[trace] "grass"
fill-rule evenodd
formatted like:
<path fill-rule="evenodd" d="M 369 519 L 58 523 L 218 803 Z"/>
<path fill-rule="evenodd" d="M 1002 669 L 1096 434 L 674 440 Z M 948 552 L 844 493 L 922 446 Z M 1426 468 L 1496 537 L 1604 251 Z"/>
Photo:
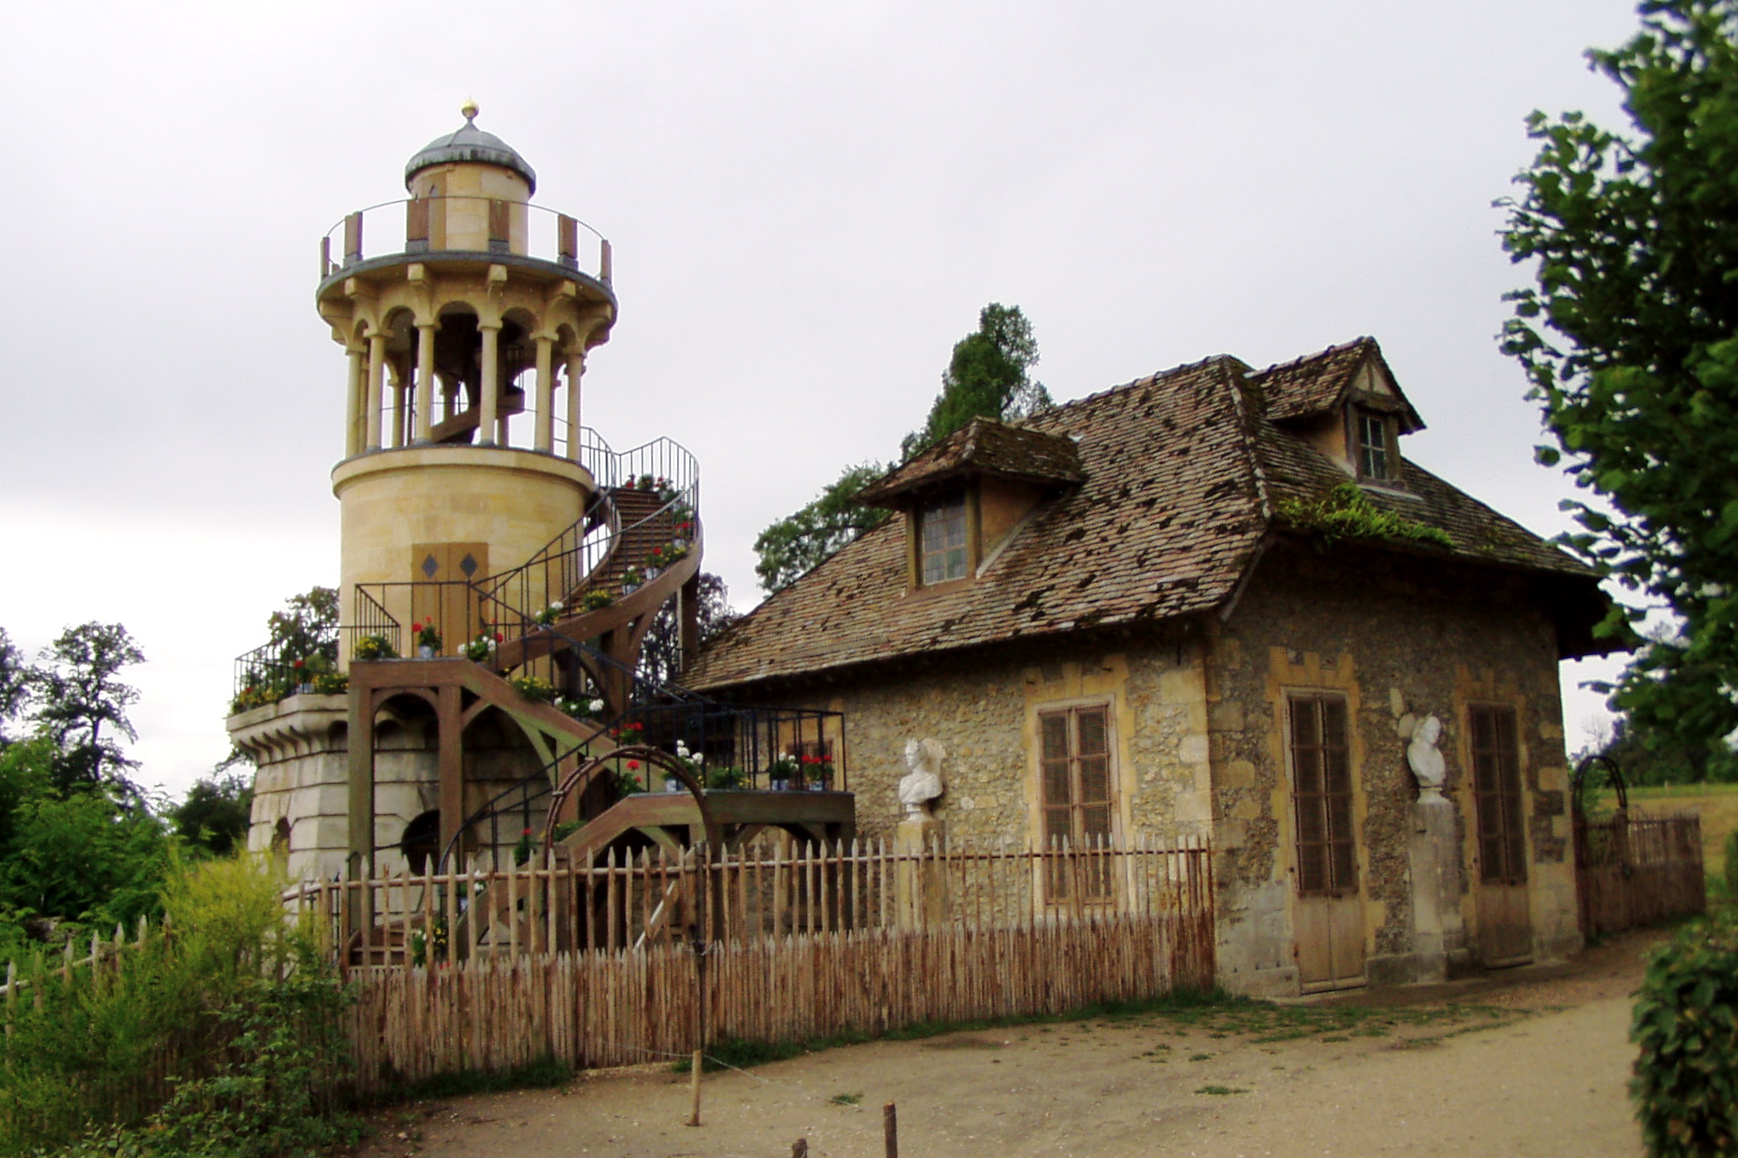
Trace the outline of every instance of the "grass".
<path fill-rule="evenodd" d="M 1194 1091 L 1198 1095 L 1224 1096 L 1248 1093 L 1247 1089 L 1229 1087 L 1221 1085 L 1206 1085 Z"/>
<path fill-rule="evenodd" d="M 864 1096 L 862 1092 L 856 1093 L 845 1093 L 837 1094 L 829 1099 L 830 1103 L 843 1106 L 855 1106 L 860 1105 Z"/>
<path fill-rule="evenodd" d="M 1706 877 L 1712 886 L 1723 879 L 1726 842 L 1730 834 L 1738 830 L 1738 784 L 1707 783 L 1656 787 L 1636 787 L 1629 790 L 1630 803 L 1654 814 L 1687 811 L 1700 816 Z"/>
<path fill-rule="evenodd" d="M 387 1103 L 403 1100 L 420 1100 L 439 1099 L 471 1094 L 499 1092 L 520 1089 L 546 1088 L 563 1085 L 573 1077 L 573 1070 L 550 1056 L 506 1071 L 492 1073 L 473 1071 L 435 1075 L 427 1079 L 406 1085 L 376 1100 Z"/>

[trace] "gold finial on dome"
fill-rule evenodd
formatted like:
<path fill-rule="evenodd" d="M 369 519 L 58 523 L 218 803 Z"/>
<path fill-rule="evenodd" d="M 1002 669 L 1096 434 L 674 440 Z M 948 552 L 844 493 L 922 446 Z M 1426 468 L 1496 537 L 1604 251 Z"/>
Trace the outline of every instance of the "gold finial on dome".
<path fill-rule="evenodd" d="M 474 99 L 467 99 L 465 103 L 461 106 L 461 113 L 466 119 L 468 124 L 473 122 L 480 110 Z"/>

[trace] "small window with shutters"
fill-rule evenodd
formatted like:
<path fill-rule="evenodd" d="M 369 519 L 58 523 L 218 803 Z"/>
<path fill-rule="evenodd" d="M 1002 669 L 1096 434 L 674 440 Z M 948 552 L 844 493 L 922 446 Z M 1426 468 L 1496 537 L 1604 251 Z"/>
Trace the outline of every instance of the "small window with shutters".
<path fill-rule="evenodd" d="M 1070 852 L 1074 855 L 1059 855 L 1048 861 L 1045 879 L 1047 901 L 1056 903 L 1079 900 L 1101 903 L 1114 899 L 1108 861 L 1092 859 L 1091 851 L 1111 843 L 1113 828 L 1112 760 L 1108 722 L 1110 708 L 1102 704 L 1039 712 L 1042 837 L 1048 853 Z"/>
<path fill-rule="evenodd" d="M 1472 768 L 1481 880 L 1489 884 L 1523 884 L 1527 879 L 1519 751 L 1515 710 L 1507 706 L 1475 705 L 1469 708 L 1469 744 Z"/>
<path fill-rule="evenodd" d="M 1347 702 L 1343 696 L 1331 694 L 1292 695 L 1289 700 L 1289 751 L 1293 781 L 1298 880 L 1300 894 L 1338 896 L 1356 893 L 1358 888 Z"/>

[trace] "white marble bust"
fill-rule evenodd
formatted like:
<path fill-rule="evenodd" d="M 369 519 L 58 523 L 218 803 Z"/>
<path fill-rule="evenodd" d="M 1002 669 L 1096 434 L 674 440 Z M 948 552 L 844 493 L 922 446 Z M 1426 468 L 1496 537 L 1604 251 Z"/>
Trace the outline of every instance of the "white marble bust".
<path fill-rule="evenodd" d="M 932 817 L 933 802 L 944 791 L 939 767 L 946 751 L 940 743 L 931 738 L 918 739 L 912 738 L 905 746 L 904 757 L 908 771 L 898 783 L 898 798 L 905 808 L 906 816 L 912 819 L 926 819 Z"/>
<path fill-rule="evenodd" d="M 1407 751 L 1408 762 L 1420 788 L 1420 801 L 1443 799 L 1441 791 L 1446 775 L 1445 758 L 1437 746 L 1441 736 L 1442 724 L 1436 716 L 1428 715 L 1415 725 Z"/>

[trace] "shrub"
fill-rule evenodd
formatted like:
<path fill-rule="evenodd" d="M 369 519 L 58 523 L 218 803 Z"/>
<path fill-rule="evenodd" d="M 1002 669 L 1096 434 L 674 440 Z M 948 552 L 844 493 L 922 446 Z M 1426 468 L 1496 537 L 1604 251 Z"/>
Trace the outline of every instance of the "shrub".
<path fill-rule="evenodd" d="M 1638 995 L 1630 1036 L 1640 1047 L 1631 1085 L 1649 1154 L 1659 1158 L 1732 1153 L 1738 1136 L 1738 916 L 1729 908 L 1685 928 L 1655 954 Z"/>
<path fill-rule="evenodd" d="M 264 857 L 175 865 L 163 894 L 171 930 L 107 953 L 99 968 L 37 958 L 21 971 L 31 999 L 12 1005 L 0 1091 L 0 1153 L 21 1154 L 72 1146 L 82 1154 L 257 1156 L 304 1153 L 354 1136 L 348 1118 L 330 1113 L 347 1070 L 340 1021 L 345 992 L 307 928 L 286 921 L 279 897 L 282 881 Z"/>

